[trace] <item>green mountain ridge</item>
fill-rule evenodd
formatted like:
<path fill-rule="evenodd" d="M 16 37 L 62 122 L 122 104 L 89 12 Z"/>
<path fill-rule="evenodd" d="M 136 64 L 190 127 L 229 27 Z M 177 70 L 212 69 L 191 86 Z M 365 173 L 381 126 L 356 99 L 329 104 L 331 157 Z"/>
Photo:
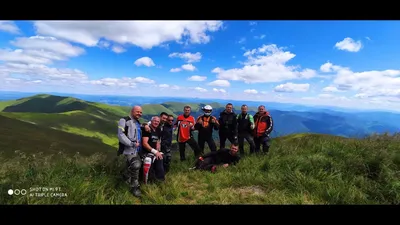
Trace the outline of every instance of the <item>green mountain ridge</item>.
<path fill-rule="evenodd" d="M 6 117 L 0 115 L 0 153 L 4 156 L 9 157 L 13 156 L 15 152 L 20 152 L 36 154 L 42 153 L 47 155 L 52 154 L 57 154 L 60 152 L 67 154 L 72 155 L 78 152 L 83 155 L 88 156 L 98 152 L 101 152 L 106 154 L 115 152 L 114 148 L 108 145 L 104 144 L 97 138 L 90 138 L 79 135 L 61 131 L 38 125 L 31 122 L 25 122 Z"/>

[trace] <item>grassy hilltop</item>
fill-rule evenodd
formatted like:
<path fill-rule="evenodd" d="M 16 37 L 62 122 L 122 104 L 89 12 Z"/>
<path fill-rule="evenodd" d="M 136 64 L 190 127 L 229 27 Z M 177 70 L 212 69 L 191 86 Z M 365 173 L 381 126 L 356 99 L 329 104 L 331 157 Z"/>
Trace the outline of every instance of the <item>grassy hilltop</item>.
<path fill-rule="evenodd" d="M 98 154 L 88 157 L 80 156 L 70 157 L 61 155 L 55 156 L 32 155 L 19 153 L 11 160 L 4 158 L 0 160 L 0 202 L 7 204 L 400 204 L 400 141 L 399 137 L 380 136 L 362 140 L 356 140 L 330 136 L 307 134 L 301 134 L 274 139 L 270 154 L 266 156 L 255 156 L 245 157 L 236 167 L 220 168 L 216 174 L 187 170 L 192 165 L 190 162 L 180 163 L 176 154 L 172 163 L 172 170 L 167 176 L 167 181 L 159 185 L 154 184 L 143 186 L 143 199 L 139 200 L 131 195 L 127 186 L 120 179 L 119 172 L 124 166 L 123 160 Z M 61 187 L 61 192 L 67 193 L 67 197 L 49 197 L 7 196 L 7 189 L 39 187 Z"/>
<path fill-rule="evenodd" d="M 335 136 L 307 133 L 284 136 L 273 139 L 270 152 L 267 156 L 259 155 L 250 156 L 246 155 L 236 167 L 220 168 L 216 174 L 188 170 L 194 161 L 180 162 L 178 154 L 174 153 L 171 171 L 167 176 L 167 181 L 159 185 L 154 184 L 143 186 L 143 199 L 139 200 L 131 195 L 128 188 L 120 179 L 120 171 L 125 166 L 123 158 L 115 156 L 117 144 L 116 133 L 117 122 L 120 117 L 129 114 L 130 107 L 113 106 L 66 97 L 47 95 L 36 95 L 31 97 L 4 102 L 0 102 L 0 170 L 0 201 L 4 204 L 240 204 L 400 204 L 400 135 L 383 135 L 360 139 L 352 139 Z M 143 105 L 144 121 L 163 111 L 177 115 L 182 111 L 184 103 L 167 102 L 159 105 Z M 61 187 L 61 192 L 66 193 L 68 197 L 29 197 L 29 189 L 36 187 Z M 28 196 L 10 196 L 6 193 L 8 189 L 28 189 Z M 203 105 L 189 103 L 195 112 Z M 188 147 L 188 158 L 192 160 L 192 150 Z M 293 116 L 293 121 L 299 120 Z"/>

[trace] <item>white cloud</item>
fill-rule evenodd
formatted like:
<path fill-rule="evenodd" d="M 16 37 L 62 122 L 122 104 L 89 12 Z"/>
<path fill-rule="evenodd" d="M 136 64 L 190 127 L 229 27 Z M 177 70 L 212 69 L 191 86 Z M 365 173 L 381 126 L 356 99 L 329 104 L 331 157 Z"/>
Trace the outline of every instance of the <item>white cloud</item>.
<path fill-rule="evenodd" d="M 172 53 L 168 56 L 171 58 L 175 57 L 183 59 L 185 62 L 190 63 L 199 62 L 201 60 L 202 56 L 203 55 L 199 52 L 193 53 L 186 52 L 184 53 L 180 53 L 174 52 L 176 53 Z"/>
<path fill-rule="evenodd" d="M 143 57 L 138 59 L 133 63 L 137 66 L 145 66 L 150 67 L 155 66 L 155 64 L 151 58 L 147 57 Z"/>
<path fill-rule="evenodd" d="M 190 77 L 186 80 L 191 81 L 203 81 L 207 79 L 207 77 L 205 76 L 201 76 L 195 75 Z"/>
<path fill-rule="evenodd" d="M 288 82 L 290 83 L 281 84 L 275 87 L 274 90 L 276 92 L 307 92 L 309 90 L 310 86 L 311 85 L 307 83 L 305 84 L 298 84 L 292 83 Z"/>
<path fill-rule="evenodd" d="M 180 68 L 173 68 L 169 70 L 171 71 L 169 72 L 179 72 L 183 70 Z"/>
<path fill-rule="evenodd" d="M 136 83 L 151 84 L 155 83 L 155 81 L 148 78 L 142 77 L 135 77 L 137 78 L 133 78 L 132 81 Z"/>
<path fill-rule="evenodd" d="M 224 70 L 223 69 L 218 67 L 216 68 L 215 68 L 210 72 L 215 73 L 220 73 Z"/>
<path fill-rule="evenodd" d="M 131 44 L 145 49 L 149 49 L 171 41 L 182 42 L 183 38 L 187 38 L 187 42 L 197 44 L 208 43 L 210 39 L 209 33 L 219 31 L 222 27 L 223 23 L 220 21 L 37 21 L 34 23 L 37 33 L 39 34 L 57 37 L 70 41 L 83 44 L 87 46 L 96 46 L 101 39 L 121 44 Z"/>
<path fill-rule="evenodd" d="M 176 85 L 172 85 L 171 88 L 171 89 L 176 90 L 178 90 L 182 88 Z"/>
<path fill-rule="evenodd" d="M 11 41 L 11 44 L 19 48 L 14 50 L 10 49 L 0 49 L 0 60 L 10 62 L 16 63 L 37 64 L 51 64 L 55 61 L 62 61 L 66 60 L 71 57 L 76 57 L 83 54 L 85 50 L 79 47 L 71 45 L 67 42 L 59 40 L 55 38 L 51 37 L 34 36 L 29 38 L 25 37 L 16 38 L 14 41 Z"/>
<path fill-rule="evenodd" d="M 183 70 L 192 71 L 196 70 L 196 67 L 191 64 L 184 64 L 186 65 L 182 65 L 181 67 Z"/>
<path fill-rule="evenodd" d="M 203 92 L 207 92 L 207 89 L 201 88 L 202 87 L 198 87 L 194 88 L 196 91 Z"/>
<path fill-rule="evenodd" d="M 127 50 L 120 46 L 113 46 L 112 51 L 116 53 L 122 53 L 126 51 Z"/>
<path fill-rule="evenodd" d="M 263 39 L 267 36 L 263 34 L 264 35 L 254 36 L 255 39 Z"/>
<path fill-rule="evenodd" d="M 213 86 L 228 87 L 230 86 L 230 82 L 227 80 L 217 80 L 213 81 L 209 83 L 208 84 L 208 85 Z"/>
<path fill-rule="evenodd" d="M 254 26 L 257 25 L 257 22 L 253 21 L 250 21 L 249 24 L 250 26 Z"/>
<path fill-rule="evenodd" d="M 247 89 L 243 91 L 245 92 L 243 93 L 250 94 L 258 94 L 258 91 L 254 89 Z"/>
<path fill-rule="evenodd" d="M 171 87 L 167 84 L 161 84 L 157 86 L 161 88 L 166 88 Z"/>
<path fill-rule="evenodd" d="M 335 46 L 337 49 L 350 52 L 356 52 L 360 51 L 363 45 L 362 44 L 360 40 L 359 41 L 355 41 L 351 38 L 350 37 L 346 37 L 341 41 L 336 43 Z"/>
<path fill-rule="evenodd" d="M 367 71 L 359 72 L 354 72 L 349 68 L 330 64 L 329 68 L 333 68 L 332 71 L 336 72 L 333 82 L 331 86 L 324 89 L 325 91 L 329 90 L 340 91 L 354 91 L 358 92 L 359 96 L 377 97 L 378 96 L 399 96 L 400 78 L 400 70 Z M 332 88 L 335 87 L 336 89 Z"/>
<path fill-rule="evenodd" d="M 341 91 L 337 89 L 337 87 L 332 86 L 328 86 L 324 88 L 323 87 L 322 91 L 327 92 L 339 92 Z"/>
<path fill-rule="evenodd" d="M 53 80 L 69 80 L 75 82 L 83 81 L 88 79 L 88 77 L 85 73 L 81 71 L 76 69 L 60 68 L 52 68 L 45 65 L 39 64 L 34 64 L 12 63 L 6 63 L 1 65 L 0 66 L 0 74 L 12 75 L 13 74 L 20 74 L 29 77 L 30 79 Z"/>
<path fill-rule="evenodd" d="M 221 89 L 213 88 L 214 93 L 215 92 L 222 93 L 226 93 L 226 90 L 225 89 Z"/>
<path fill-rule="evenodd" d="M 13 21 L 0 21 L 0 31 L 2 31 L 14 34 L 20 34 L 21 32 L 19 28 L 17 26 Z"/>
<path fill-rule="evenodd" d="M 248 57 L 243 68 L 237 68 L 226 70 L 219 68 L 214 69 L 213 72 L 218 73 L 217 78 L 225 80 L 240 80 L 246 83 L 256 83 L 279 82 L 287 80 L 300 79 L 308 79 L 317 76 L 316 70 L 308 69 L 299 70 L 299 66 L 289 66 L 285 64 L 296 56 L 294 54 L 288 51 L 283 51 L 283 48 L 279 48 L 273 44 L 271 45 L 264 45 L 257 49 L 250 50 L 244 53 L 244 56 Z"/>

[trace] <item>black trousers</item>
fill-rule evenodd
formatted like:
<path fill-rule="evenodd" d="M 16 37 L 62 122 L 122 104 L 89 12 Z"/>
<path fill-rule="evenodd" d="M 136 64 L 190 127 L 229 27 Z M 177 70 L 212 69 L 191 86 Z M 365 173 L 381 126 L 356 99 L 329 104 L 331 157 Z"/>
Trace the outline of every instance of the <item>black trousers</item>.
<path fill-rule="evenodd" d="M 211 151 L 217 151 L 215 142 L 212 137 L 213 136 L 203 136 L 199 135 L 198 138 L 198 144 L 202 155 L 203 154 L 204 154 L 205 143 L 207 143 Z"/>
<path fill-rule="evenodd" d="M 227 139 L 231 142 L 229 143 L 235 143 L 236 139 L 235 141 L 234 134 L 229 133 L 219 132 L 220 145 L 220 149 L 221 149 L 225 148 L 225 144 Z"/>
<path fill-rule="evenodd" d="M 199 148 L 198 144 L 194 138 L 192 136 L 188 141 L 184 142 L 179 142 L 179 144 L 180 160 L 182 161 L 186 159 L 185 154 L 186 144 L 187 144 L 191 147 L 194 152 L 195 158 L 198 158 L 200 156 L 201 152 L 200 148 Z"/>
<path fill-rule="evenodd" d="M 262 145 L 263 154 L 264 153 L 268 153 L 270 146 L 270 137 L 268 136 L 263 136 L 259 137 L 254 137 L 255 147 L 255 151 L 258 152 L 260 151 L 260 146 Z"/>
<path fill-rule="evenodd" d="M 249 143 L 250 147 L 250 152 L 251 154 L 255 152 L 255 143 L 252 135 L 248 132 L 242 132 L 244 133 L 239 133 L 238 135 L 239 151 L 241 155 L 244 155 L 244 140 L 245 140 Z"/>
<path fill-rule="evenodd" d="M 212 170 L 212 167 L 217 166 L 214 161 L 210 156 L 209 158 L 205 158 L 203 161 L 199 160 L 197 160 L 196 165 L 196 169 L 210 171 Z"/>
<path fill-rule="evenodd" d="M 169 146 L 161 146 L 161 150 L 164 154 L 163 157 L 163 161 L 165 173 L 167 173 L 169 171 L 170 165 L 172 158 L 171 147 Z"/>

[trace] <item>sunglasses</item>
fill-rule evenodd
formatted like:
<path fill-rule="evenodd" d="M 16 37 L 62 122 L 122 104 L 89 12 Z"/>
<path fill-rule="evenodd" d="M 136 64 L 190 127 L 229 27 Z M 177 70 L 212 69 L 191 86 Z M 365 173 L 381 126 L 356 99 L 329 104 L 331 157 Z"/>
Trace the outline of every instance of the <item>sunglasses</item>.
<path fill-rule="evenodd" d="M 169 122 L 173 122 L 175 120 L 171 119 L 173 120 L 166 120 Z"/>

